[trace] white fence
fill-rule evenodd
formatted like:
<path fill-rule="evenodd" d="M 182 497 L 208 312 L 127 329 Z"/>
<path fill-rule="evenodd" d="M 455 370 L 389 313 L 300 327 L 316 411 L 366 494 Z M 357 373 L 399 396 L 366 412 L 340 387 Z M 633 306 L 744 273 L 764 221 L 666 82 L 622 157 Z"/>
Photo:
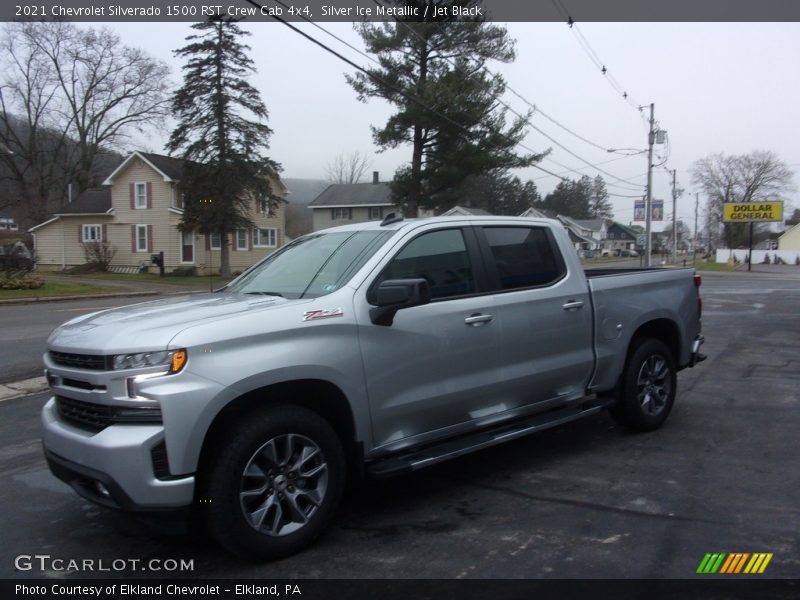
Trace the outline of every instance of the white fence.
<path fill-rule="evenodd" d="M 776 256 L 780 258 L 786 263 L 794 265 L 800 254 L 800 250 L 753 250 L 752 255 L 752 264 L 760 264 L 764 262 L 765 255 L 769 255 L 770 263 L 775 263 Z M 716 250 L 716 263 L 726 263 L 735 256 L 738 261 L 742 263 L 746 262 L 747 256 L 749 251 L 746 249 L 735 249 L 733 250 L 724 248 Z"/>

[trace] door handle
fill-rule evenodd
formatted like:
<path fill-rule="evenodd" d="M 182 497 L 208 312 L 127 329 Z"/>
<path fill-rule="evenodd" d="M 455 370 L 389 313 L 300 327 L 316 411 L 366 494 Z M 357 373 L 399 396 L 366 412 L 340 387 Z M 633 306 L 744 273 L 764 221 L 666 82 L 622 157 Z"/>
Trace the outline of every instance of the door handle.
<path fill-rule="evenodd" d="M 493 315 L 474 314 L 464 319 L 465 324 L 476 326 L 481 326 L 488 322 L 493 321 Z"/>
<path fill-rule="evenodd" d="M 582 308 L 585 302 L 579 301 L 570 300 L 562 306 L 563 309 L 568 311 L 572 310 L 576 310 Z"/>

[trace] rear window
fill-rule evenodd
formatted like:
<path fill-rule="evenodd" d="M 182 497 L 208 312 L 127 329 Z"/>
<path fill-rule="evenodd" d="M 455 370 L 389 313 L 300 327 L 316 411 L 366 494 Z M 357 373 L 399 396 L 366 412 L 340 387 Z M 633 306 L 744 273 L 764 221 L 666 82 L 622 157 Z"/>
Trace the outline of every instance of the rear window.
<path fill-rule="evenodd" d="M 565 268 L 560 255 L 552 243 L 546 229 L 539 227 L 485 227 L 484 230 L 500 280 L 501 289 L 508 290 L 549 285 L 562 278 L 565 273 Z"/>

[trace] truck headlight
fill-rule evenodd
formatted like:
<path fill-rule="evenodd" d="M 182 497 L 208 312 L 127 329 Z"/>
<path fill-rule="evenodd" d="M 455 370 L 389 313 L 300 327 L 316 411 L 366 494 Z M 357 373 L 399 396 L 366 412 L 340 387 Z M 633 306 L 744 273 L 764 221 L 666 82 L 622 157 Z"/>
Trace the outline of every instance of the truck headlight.
<path fill-rule="evenodd" d="M 180 350 L 158 351 L 115 355 L 113 358 L 113 366 L 114 370 L 118 370 L 160 366 L 168 367 L 168 373 L 177 373 L 183 368 L 187 360 L 187 353 L 185 349 Z"/>

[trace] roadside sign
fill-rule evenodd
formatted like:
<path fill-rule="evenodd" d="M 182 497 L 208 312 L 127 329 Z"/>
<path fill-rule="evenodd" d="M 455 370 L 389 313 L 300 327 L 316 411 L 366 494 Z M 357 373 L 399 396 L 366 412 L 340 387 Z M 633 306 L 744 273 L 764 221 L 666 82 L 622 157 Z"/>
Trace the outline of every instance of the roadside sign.
<path fill-rule="evenodd" d="M 773 202 L 745 203 L 723 203 L 723 222 L 774 222 L 783 220 L 783 201 L 777 201 Z"/>
<path fill-rule="evenodd" d="M 646 243 L 645 236 L 644 234 L 638 234 L 636 240 L 636 244 L 643 247 Z"/>

